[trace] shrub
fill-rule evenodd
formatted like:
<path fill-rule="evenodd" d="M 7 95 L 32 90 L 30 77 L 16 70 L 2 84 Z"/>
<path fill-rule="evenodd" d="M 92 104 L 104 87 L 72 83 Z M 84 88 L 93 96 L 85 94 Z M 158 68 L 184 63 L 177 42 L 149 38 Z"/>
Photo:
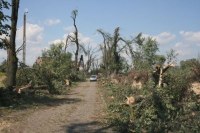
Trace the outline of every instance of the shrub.
<path fill-rule="evenodd" d="M 120 132 L 150 132 L 154 133 L 159 132 L 198 132 L 200 129 L 199 122 L 200 124 L 200 101 L 198 96 L 193 93 L 190 89 L 190 83 L 188 79 L 187 73 L 182 70 L 178 68 L 175 68 L 168 72 L 164 80 L 167 81 L 167 86 L 159 88 L 155 87 L 153 82 L 149 81 L 141 90 L 136 89 L 132 89 L 128 87 L 116 85 L 109 85 L 108 83 L 106 87 L 110 96 L 114 96 L 115 99 L 109 103 L 108 107 L 110 111 L 111 117 L 110 122 L 115 125 Z M 145 96 L 142 100 L 137 102 L 134 104 L 129 106 L 124 104 L 126 99 L 125 96 L 132 96 L 136 97 L 140 95 Z"/>
<path fill-rule="evenodd" d="M 0 72 L 1 72 L 5 73 L 6 71 L 6 67 L 7 63 L 5 59 L 0 65 Z"/>

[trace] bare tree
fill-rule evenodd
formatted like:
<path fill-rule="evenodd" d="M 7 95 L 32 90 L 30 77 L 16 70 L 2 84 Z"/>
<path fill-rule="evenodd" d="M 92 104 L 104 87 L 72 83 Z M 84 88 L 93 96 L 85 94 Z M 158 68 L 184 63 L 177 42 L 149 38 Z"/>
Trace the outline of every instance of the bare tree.
<path fill-rule="evenodd" d="M 11 88 L 16 85 L 16 78 L 17 66 L 18 60 L 16 54 L 16 46 L 15 42 L 16 34 L 17 24 L 18 16 L 18 12 L 20 0 L 12 0 L 12 5 L 11 3 L 12 7 L 11 20 L 11 26 L 10 41 L 9 46 L 7 48 L 7 67 L 8 65 L 7 72 L 7 87 Z"/>
<path fill-rule="evenodd" d="M 87 53 L 83 45 L 81 43 L 80 45 L 79 38 L 79 34 L 78 29 L 76 23 L 76 19 L 78 14 L 78 10 L 73 10 L 72 13 L 71 17 L 73 21 L 73 25 L 75 30 L 74 30 L 73 34 L 69 34 L 66 39 L 65 50 L 65 52 L 69 44 L 70 43 L 74 43 L 76 45 L 75 58 L 75 67 L 77 71 L 78 69 L 79 63 L 78 58 L 80 49 L 81 50 L 83 50 L 84 54 L 88 54 Z"/>
<path fill-rule="evenodd" d="M 88 44 L 88 47 L 86 51 L 87 51 L 87 59 L 85 71 L 88 72 L 90 70 L 91 66 L 94 61 L 96 57 L 94 54 L 98 51 L 94 51 L 94 49 L 90 46 Z"/>
<path fill-rule="evenodd" d="M 73 35 L 68 35 L 66 41 L 65 50 L 65 52 L 68 45 L 68 43 L 69 41 L 75 43 L 76 47 L 75 58 L 75 67 L 77 71 L 78 69 L 78 57 L 80 46 L 78 36 L 78 29 L 76 23 L 76 19 L 78 14 L 78 10 L 73 10 L 72 13 L 71 17 L 73 21 L 73 25 L 75 29 L 75 32 L 74 30 Z"/>

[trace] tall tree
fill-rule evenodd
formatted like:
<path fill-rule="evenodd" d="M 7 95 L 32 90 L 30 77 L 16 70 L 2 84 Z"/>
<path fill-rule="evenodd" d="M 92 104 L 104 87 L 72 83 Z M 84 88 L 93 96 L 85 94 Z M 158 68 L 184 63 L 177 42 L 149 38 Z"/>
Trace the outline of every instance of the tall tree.
<path fill-rule="evenodd" d="M 114 32 L 113 38 L 112 41 L 112 45 L 111 49 L 113 56 L 114 61 L 113 59 L 113 66 L 114 72 L 116 75 L 119 71 L 120 67 L 120 57 L 119 52 L 121 52 L 117 50 L 118 46 L 119 48 L 118 43 L 121 39 L 119 32 L 119 27 L 117 27 Z"/>
<path fill-rule="evenodd" d="M 105 32 L 101 29 L 98 29 L 97 32 L 101 34 L 103 38 L 103 43 L 104 44 L 100 45 L 100 49 L 101 49 L 103 57 L 102 58 L 102 65 L 105 70 L 107 76 L 109 73 L 109 71 L 110 67 L 109 67 L 111 59 L 111 48 L 110 44 L 111 40 L 111 36 L 110 34 Z"/>
<path fill-rule="evenodd" d="M 84 54 L 88 54 L 87 53 L 84 46 L 79 41 L 79 34 L 78 29 L 76 23 L 76 19 L 78 14 L 78 10 L 73 10 L 72 13 L 71 17 L 73 21 L 74 31 L 72 35 L 71 33 L 67 36 L 66 41 L 65 47 L 64 50 L 65 48 L 65 52 L 67 48 L 69 43 L 74 43 L 76 45 L 75 58 L 75 65 L 76 71 L 79 70 L 79 63 L 78 58 L 80 50 L 83 50 Z"/>
<path fill-rule="evenodd" d="M 79 37 L 78 34 L 78 29 L 76 23 L 76 19 L 78 14 L 78 10 L 73 10 L 72 13 L 71 17 L 73 21 L 73 25 L 75 30 L 74 29 L 73 35 L 68 35 L 66 41 L 65 50 L 65 52 L 68 45 L 68 41 L 72 41 L 70 42 L 75 43 L 76 47 L 75 56 L 75 67 L 77 71 L 78 69 L 78 57 L 80 46 L 79 40 L 78 37 Z"/>
<path fill-rule="evenodd" d="M 12 5 L 11 20 L 11 26 L 10 41 L 9 46 L 7 48 L 7 66 L 8 64 L 7 73 L 7 87 L 11 88 L 16 85 L 16 78 L 17 66 L 18 60 L 16 54 L 16 46 L 15 42 L 16 36 L 17 25 L 18 17 L 18 12 L 20 0 L 12 0 L 12 4 L 10 5 Z"/>
<path fill-rule="evenodd" d="M 80 46 L 78 38 L 78 29 L 76 25 L 76 19 L 78 12 L 78 10 L 73 10 L 72 12 L 72 16 L 71 16 L 73 20 L 73 24 L 75 29 L 74 33 L 75 37 L 74 41 L 75 41 L 76 46 L 75 59 L 75 67 L 77 70 L 78 60 L 79 46 Z"/>
<path fill-rule="evenodd" d="M 124 49 L 126 45 L 121 43 L 120 42 L 120 41 L 123 42 L 122 36 L 121 38 L 119 31 L 121 29 L 118 27 L 114 30 L 114 34 L 112 35 L 101 30 L 97 30 L 102 36 L 104 40 L 102 45 L 100 47 L 102 51 L 103 57 L 103 67 L 105 68 L 106 72 L 110 72 L 106 74 L 108 75 L 110 73 L 118 74 L 118 73 L 121 68 L 121 59 L 120 52 Z"/>

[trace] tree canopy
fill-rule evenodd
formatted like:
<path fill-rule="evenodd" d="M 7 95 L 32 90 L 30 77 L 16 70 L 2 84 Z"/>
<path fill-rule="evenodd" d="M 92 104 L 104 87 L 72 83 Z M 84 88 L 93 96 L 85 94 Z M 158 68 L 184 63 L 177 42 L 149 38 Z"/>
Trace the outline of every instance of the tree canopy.
<path fill-rule="evenodd" d="M 10 21 L 10 16 L 9 16 L 5 14 L 5 10 L 6 10 L 10 9 L 10 5 L 11 6 L 9 2 L 5 0 L 0 0 L 0 37 L 1 35 L 0 42 L 0 48 L 6 48 L 7 46 L 6 42 L 5 41 L 5 37 L 8 36 L 9 36 L 9 31 L 11 27 L 10 26 L 8 23 L 9 19 Z"/>

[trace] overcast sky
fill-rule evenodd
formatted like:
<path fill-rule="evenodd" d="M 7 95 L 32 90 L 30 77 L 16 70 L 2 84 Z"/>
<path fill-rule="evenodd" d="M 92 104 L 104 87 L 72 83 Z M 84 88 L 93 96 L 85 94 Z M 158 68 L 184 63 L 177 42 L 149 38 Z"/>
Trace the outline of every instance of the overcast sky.
<path fill-rule="evenodd" d="M 196 58 L 200 52 L 200 0 L 20 0 L 20 4 L 18 24 L 17 39 L 16 41 L 18 46 L 22 43 L 23 19 L 23 15 L 26 10 L 28 10 L 27 19 L 27 62 L 30 66 L 40 54 L 42 50 L 49 47 L 51 43 L 63 41 L 69 33 L 73 31 L 71 15 L 72 10 L 77 9 L 78 11 L 77 24 L 80 34 L 81 43 L 92 45 L 95 49 L 98 44 L 102 42 L 101 36 L 95 31 L 100 28 L 112 34 L 115 27 L 120 27 L 120 34 L 127 39 L 135 36 L 141 32 L 146 36 L 151 36 L 157 40 L 159 44 L 160 52 L 164 54 L 171 49 L 175 49 L 179 55 L 178 58 L 180 60 L 192 58 Z M 6 52 L 0 49 L 0 61 L 6 58 Z M 18 53 L 19 60 L 21 60 L 22 53 Z"/>

